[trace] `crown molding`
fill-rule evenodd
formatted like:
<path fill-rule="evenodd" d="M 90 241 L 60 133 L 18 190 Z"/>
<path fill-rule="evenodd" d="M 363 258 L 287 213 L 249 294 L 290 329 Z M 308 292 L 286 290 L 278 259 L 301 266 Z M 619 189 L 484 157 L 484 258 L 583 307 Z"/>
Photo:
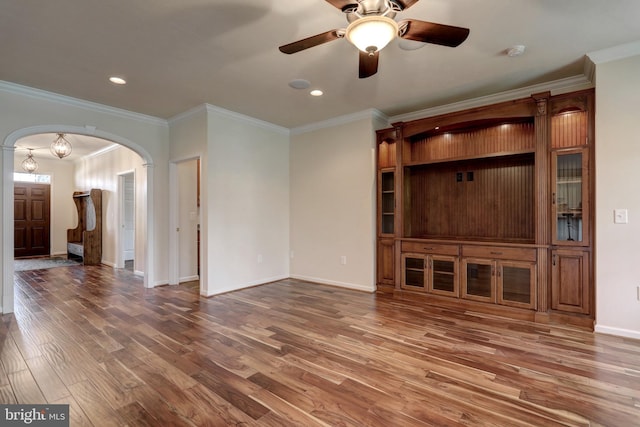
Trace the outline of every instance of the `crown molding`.
<path fill-rule="evenodd" d="M 326 120 L 309 124 L 291 129 L 291 134 L 294 135 L 306 133 L 326 128 L 330 128 L 366 119 L 378 119 L 389 123 L 389 117 L 383 113 L 376 109 L 367 109 L 367 110 L 340 116 Z"/>
<path fill-rule="evenodd" d="M 164 126 L 168 125 L 167 121 L 164 119 L 101 104 L 47 91 L 0 80 L 0 91 L 12 94 L 30 97 L 35 99 L 49 101 L 98 113 L 103 113 L 127 119 L 150 124 Z"/>
<path fill-rule="evenodd" d="M 530 97 L 532 94 L 549 91 L 553 95 L 591 88 L 594 84 L 583 75 L 580 75 L 525 87 L 467 100 L 425 109 L 411 113 L 394 116 L 390 118 L 391 123 L 415 120 L 427 117 L 431 117 L 464 110 L 479 107 Z"/>
<path fill-rule="evenodd" d="M 188 110 L 171 117 L 168 120 L 169 125 L 182 120 L 190 118 L 200 113 L 207 113 L 207 104 L 201 104 Z"/>
<path fill-rule="evenodd" d="M 226 117 L 246 123 L 261 128 L 288 136 L 290 133 L 290 129 L 261 120 L 239 113 L 235 112 L 216 106 L 209 104 L 204 104 L 204 107 L 208 113 L 212 113 L 221 116 Z M 199 107 L 191 110 L 193 114 L 197 112 Z"/>
<path fill-rule="evenodd" d="M 640 55 L 640 41 L 636 41 L 592 52 L 587 54 L 587 56 L 595 65 L 613 61 L 623 59 L 634 56 Z"/>

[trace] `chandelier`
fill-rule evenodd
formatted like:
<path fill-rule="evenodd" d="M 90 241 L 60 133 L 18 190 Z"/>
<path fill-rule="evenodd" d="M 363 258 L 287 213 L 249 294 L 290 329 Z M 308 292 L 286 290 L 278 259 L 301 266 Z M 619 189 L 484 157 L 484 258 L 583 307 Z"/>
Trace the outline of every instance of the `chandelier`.
<path fill-rule="evenodd" d="M 61 159 L 70 155 L 72 150 L 72 145 L 63 137 L 66 136 L 62 133 L 58 133 L 56 139 L 51 143 L 50 150 L 53 155 Z"/>
<path fill-rule="evenodd" d="M 38 167 L 38 164 L 34 158 L 33 159 L 32 149 L 28 148 L 29 152 L 26 158 L 22 161 L 21 165 L 23 169 L 24 170 L 29 173 L 32 173 L 36 171 Z"/>

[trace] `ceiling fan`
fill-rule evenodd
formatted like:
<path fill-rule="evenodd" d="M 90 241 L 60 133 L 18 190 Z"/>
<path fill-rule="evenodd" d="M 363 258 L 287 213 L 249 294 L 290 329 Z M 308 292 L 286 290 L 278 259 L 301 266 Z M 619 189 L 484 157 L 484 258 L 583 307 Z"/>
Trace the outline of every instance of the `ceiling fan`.
<path fill-rule="evenodd" d="M 291 54 L 341 38 L 346 38 L 359 49 L 359 78 L 367 78 L 377 73 L 379 53 L 394 37 L 452 47 L 459 46 L 468 36 L 470 29 L 410 19 L 395 22 L 394 18 L 396 14 L 416 4 L 420 0 L 325 0 L 345 14 L 349 24 L 346 29 L 335 29 L 291 43 L 279 47 L 280 52 Z"/>

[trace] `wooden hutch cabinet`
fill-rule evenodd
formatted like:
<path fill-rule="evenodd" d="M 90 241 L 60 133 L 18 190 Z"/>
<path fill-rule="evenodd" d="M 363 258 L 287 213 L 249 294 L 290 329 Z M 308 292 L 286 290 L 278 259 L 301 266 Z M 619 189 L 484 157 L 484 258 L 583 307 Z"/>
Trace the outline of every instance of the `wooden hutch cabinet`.
<path fill-rule="evenodd" d="M 592 243 L 593 239 L 593 180 L 594 90 L 588 90 L 555 96 L 545 93 L 514 101 L 407 122 L 394 123 L 393 127 L 377 132 L 377 283 L 379 287 L 423 299 L 427 303 L 453 305 L 472 310 L 542 322 L 556 322 L 593 327 Z"/>

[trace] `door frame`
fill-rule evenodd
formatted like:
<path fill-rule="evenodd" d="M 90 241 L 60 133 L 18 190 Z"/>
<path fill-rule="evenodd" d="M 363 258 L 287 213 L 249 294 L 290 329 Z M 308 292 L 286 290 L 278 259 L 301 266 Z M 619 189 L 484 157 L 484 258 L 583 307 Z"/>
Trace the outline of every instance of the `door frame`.
<path fill-rule="evenodd" d="M 200 165 L 198 169 L 197 184 L 199 194 L 200 220 L 199 219 L 201 238 L 200 237 L 199 263 L 200 267 L 199 276 L 199 286 L 201 295 L 205 295 L 204 289 L 206 282 L 207 273 L 206 255 L 205 235 L 206 229 L 206 211 L 204 202 L 205 196 L 204 190 L 206 187 L 203 178 L 202 156 L 194 156 L 172 161 L 169 164 L 169 226 L 170 231 L 169 236 L 169 285 L 179 285 L 180 273 L 179 263 L 180 259 L 179 242 L 179 190 L 177 169 L 177 165 L 182 162 L 198 160 Z"/>

